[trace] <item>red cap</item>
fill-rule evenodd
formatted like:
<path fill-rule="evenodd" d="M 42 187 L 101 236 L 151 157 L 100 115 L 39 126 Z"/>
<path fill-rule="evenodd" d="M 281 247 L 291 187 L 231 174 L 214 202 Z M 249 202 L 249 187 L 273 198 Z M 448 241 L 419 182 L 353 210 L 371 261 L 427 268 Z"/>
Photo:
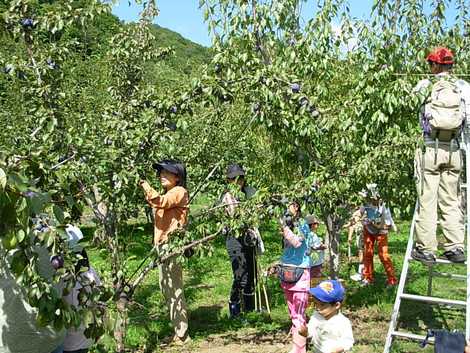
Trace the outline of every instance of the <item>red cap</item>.
<path fill-rule="evenodd" d="M 444 47 L 439 47 L 435 49 L 426 57 L 427 61 L 433 62 L 439 64 L 453 64 L 453 53 L 448 49 Z"/>

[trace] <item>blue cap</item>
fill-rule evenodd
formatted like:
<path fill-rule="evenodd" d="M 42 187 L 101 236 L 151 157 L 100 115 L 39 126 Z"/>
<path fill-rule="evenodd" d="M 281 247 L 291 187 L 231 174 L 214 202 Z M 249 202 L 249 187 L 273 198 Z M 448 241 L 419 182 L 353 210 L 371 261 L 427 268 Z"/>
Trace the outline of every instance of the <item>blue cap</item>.
<path fill-rule="evenodd" d="M 310 288 L 309 292 L 313 296 L 318 300 L 322 302 L 329 303 L 341 302 L 344 298 L 345 291 L 343 287 L 339 281 L 335 280 L 327 280 L 322 282 L 314 288 Z"/>

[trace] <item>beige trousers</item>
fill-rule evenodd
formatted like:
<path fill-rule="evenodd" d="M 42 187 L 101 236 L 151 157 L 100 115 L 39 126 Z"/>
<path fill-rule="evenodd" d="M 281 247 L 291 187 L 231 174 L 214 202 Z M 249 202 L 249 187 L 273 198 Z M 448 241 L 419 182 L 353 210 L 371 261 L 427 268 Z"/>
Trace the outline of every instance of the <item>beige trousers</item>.
<path fill-rule="evenodd" d="M 419 205 L 416 223 L 416 245 L 418 249 L 436 252 L 438 244 L 436 235 L 438 208 L 440 212 L 440 222 L 445 239 L 444 250 L 451 250 L 458 247 L 464 248 L 464 221 L 459 184 L 462 167 L 462 159 L 460 150 L 451 152 L 448 146 L 440 144 L 437 150 L 433 147 L 426 147 L 425 152 L 420 149 L 416 150 L 415 161 L 415 174 Z"/>
<path fill-rule="evenodd" d="M 158 267 L 159 275 L 159 284 L 166 301 L 167 307 L 170 314 L 170 319 L 174 328 L 176 336 L 183 338 L 187 335 L 188 325 L 188 318 L 186 304 L 183 287 L 183 274 L 181 265 L 178 263 L 177 258 L 173 257 Z M 166 245 L 161 245 L 158 250 L 164 252 Z"/>

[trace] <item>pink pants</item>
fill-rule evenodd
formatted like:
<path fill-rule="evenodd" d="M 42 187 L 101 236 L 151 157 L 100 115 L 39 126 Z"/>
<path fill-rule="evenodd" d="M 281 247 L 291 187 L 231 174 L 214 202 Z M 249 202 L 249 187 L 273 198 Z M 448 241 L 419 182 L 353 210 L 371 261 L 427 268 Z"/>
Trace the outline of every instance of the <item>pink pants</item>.
<path fill-rule="evenodd" d="M 306 317 L 305 313 L 308 306 L 309 297 L 310 279 L 311 278 L 310 269 L 305 269 L 301 278 L 295 283 L 291 283 L 281 282 L 281 287 L 283 288 L 288 307 L 289 313 L 292 323 L 291 331 L 293 343 L 290 353 L 306 353 L 306 338 L 298 334 L 298 329 L 302 326 L 306 325 Z"/>
<path fill-rule="evenodd" d="M 305 291 L 296 291 L 288 290 L 284 289 L 284 294 L 287 302 L 289 313 L 292 323 L 292 329 L 290 330 L 297 329 L 306 324 L 306 319 L 305 312 L 308 305 L 309 293 Z"/>

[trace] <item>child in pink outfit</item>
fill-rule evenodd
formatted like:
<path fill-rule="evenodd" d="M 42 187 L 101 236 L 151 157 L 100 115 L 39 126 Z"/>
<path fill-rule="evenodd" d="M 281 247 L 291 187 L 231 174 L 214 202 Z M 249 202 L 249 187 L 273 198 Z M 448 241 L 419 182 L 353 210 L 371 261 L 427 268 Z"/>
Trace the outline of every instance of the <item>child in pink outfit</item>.
<path fill-rule="evenodd" d="M 306 319 L 305 312 L 309 302 L 309 294 L 311 273 L 311 269 L 315 264 L 310 255 L 312 250 L 315 246 L 314 240 L 315 236 L 310 230 L 309 225 L 303 219 L 293 230 L 284 223 L 282 231 L 284 240 L 284 251 L 281 259 L 280 272 L 281 285 L 287 302 L 289 313 L 292 323 L 291 331 L 293 339 L 293 345 L 290 353 L 306 353 L 306 338 L 298 333 L 298 329 L 306 325 Z"/>

